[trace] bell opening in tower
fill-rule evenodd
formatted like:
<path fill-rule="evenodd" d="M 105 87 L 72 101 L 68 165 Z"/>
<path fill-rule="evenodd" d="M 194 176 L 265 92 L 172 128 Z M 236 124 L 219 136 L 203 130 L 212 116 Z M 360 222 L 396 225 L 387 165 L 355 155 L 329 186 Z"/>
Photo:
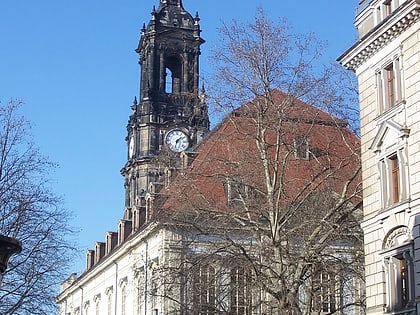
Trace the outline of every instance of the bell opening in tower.
<path fill-rule="evenodd" d="M 165 76 L 166 74 L 165 81 L 165 92 L 168 93 L 179 93 L 181 92 L 181 88 L 182 64 L 178 57 L 174 56 L 169 56 L 165 61 Z"/>

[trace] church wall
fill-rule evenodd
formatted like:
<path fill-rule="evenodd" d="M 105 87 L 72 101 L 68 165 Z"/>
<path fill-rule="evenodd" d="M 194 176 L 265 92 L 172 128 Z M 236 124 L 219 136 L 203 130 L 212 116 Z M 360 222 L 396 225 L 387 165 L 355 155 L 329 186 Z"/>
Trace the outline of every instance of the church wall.
<path fill-rule="evenodd" d="M 151 314 L 153 307 L 157 308 L 157 304 L 144 298 L 144 287 L 139 289 L 138 277 L 143 276 L 146 264 L 151 268 L 156 268 L 156 266 L 162 258 L 162 243 L 166 242 L 162 240 L 163 230 L 152 234 L 148 228 L 141 233 L 117 247 L 115 251 L 110 254 L 79 278 L 78 283 L 74 283 L 68 289 L 61 292 L 62 300 L 59 296 L 58 301 L 60 305 L 60 315 L 77 314 L 77 310 L 88 308 L 90 313 L 96 312 L 96 307 L 100 307 L 100 314 L 105 314 L 108 310 L 108 306 L 111 305 L 112 310 L 112 314 L 121 314 L 122 302 L 122 288 L 125 287 L 126 291 L 126 314 L 143 314 L 142 312 L 145 308 L 148 310 L 147 314 Z M 143 295 L 142 299 L 143 303 L 141 306 L 137 304 L 139 294 Z M 111 295 L 111 304 L 108 303 L 108 299 Z M 145 238 L 141 237 L 143 233 Z M 137 309 L 141 310 L 139 313 Z"/>

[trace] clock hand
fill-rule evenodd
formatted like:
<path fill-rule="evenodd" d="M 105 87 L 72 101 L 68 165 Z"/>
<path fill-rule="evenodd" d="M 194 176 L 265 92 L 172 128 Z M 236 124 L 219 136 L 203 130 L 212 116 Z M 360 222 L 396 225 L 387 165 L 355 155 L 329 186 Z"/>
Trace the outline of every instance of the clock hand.
<path fill-rule="evenodd" d="M 175 142 L 176 144 L 175 143 L 176 147 L 180 147 L 178 146 L 182 143 L 180 142 L 182 137 L 180 135 L 176 140 Z"/>

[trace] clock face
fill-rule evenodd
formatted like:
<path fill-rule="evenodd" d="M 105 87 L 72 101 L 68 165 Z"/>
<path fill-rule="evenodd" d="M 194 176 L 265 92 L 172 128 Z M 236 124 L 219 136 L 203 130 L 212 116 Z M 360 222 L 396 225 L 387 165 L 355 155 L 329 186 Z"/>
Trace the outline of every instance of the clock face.
<path fill-rule="evenodd" d="M 181 152 L 185 150 L 189 147 L 189 139 L 187 135 L 183 132 L 180 130 L 172 130 L 167 133 L 166 138 L 166 143 L 171 150 L 175 152 Z"/>

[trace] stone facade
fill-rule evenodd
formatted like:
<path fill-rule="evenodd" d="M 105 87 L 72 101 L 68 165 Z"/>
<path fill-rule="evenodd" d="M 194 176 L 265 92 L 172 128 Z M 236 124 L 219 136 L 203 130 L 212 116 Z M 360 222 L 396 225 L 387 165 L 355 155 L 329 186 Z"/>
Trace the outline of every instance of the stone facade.
<path fill-rule="evenodd" d="M 420 127 L 419 123 L 420 89 L 420 24 L 419 20 L 420 4 L 418 0 L 365 0 L 360 2 L 355 23 L 359 33 L 359 40 L 338 59 L 347 68 L 355 71 L 358 79 L 360 108 L 361 131 L 364 219 L 363 226 L 365 237 L 365 261 L 367 310 L 367 314 L 419 314 L 420 282 L 420 248 L 419 241 L 420 187 L 419 182 L 420 170 L 419 159 Z"/>

